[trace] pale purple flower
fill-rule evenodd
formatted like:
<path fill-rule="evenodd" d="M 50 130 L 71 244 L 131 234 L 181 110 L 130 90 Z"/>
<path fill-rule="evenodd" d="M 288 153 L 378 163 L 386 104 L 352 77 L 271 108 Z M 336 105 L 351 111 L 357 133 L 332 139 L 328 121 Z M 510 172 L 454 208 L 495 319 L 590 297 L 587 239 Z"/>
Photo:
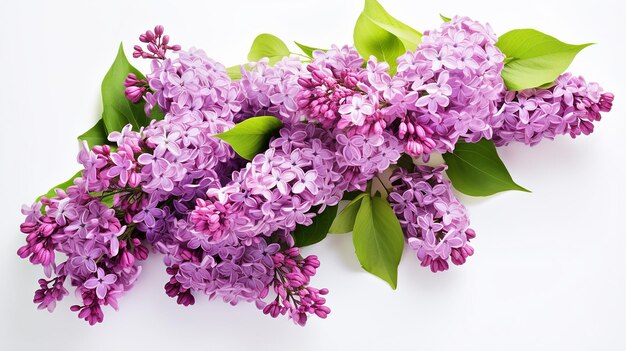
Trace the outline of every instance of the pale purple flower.
<path fill-rule="evenodd" d="M 367 116 L 371 116 L 374 112 L 374 108 L 372 104 L 365 100 L 365 98 L 361 95 L 354 95 L 348 99 L 348 103 L 344 104 L 339 108 L 338 112 L 343 115 L 343 118 L 347 120 L 351 123 L 355 125 L 359 126 L 363 125 L 367 117 Z"/>
<path fill-rule="evenodd" d="M 181 137 L 181 132 L 173 131 L 168 133 L 164 131 L 162 135 L 155 135 L 148 140 L 156 145 L 155 154 L 161 154 L 165 151 L 169 151 L 172 155 L 177 156 L 181 155 L 181 150 L 179 144 L 178 146 L 178 141 Z"/>
<path fill-rule="evenodd" d="M 87 280 L 83 284 L 83 286 L 88 289 L 95 289 L 97 297 L 100 299 L 104 299 L 105 298 L 110 287 L 112 285 L 117 281 L 118 277 L 114 274 L 106 274 L 102 268 L 97 269 L 96 277 L 93 277 Z"/>

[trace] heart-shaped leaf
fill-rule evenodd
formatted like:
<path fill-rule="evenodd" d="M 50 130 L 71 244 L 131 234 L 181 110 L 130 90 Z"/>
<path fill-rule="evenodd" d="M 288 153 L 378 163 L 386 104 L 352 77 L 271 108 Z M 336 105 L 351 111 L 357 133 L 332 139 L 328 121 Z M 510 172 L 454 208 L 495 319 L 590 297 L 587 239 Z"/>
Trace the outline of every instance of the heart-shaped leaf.
<path fill-rule="evenodd" d="M 271 116 L 259 116 L 250 118 L 239 123 L 229 130 L 225 132 L 214 135 L 229 144 L 234 150 L 238 154 L 245 159 L 250 160 L 259 153 L 267 149 L 269 141 L 278 131 L 282 126 L 282 122 L 278 118 Z"/>
<path fill-rule="evenodd" d="M 458 190 L 468 195 L 475 196 L 487 196 L 503 191 L 512 190 L 529 191 L 514 182 L 504 164 L 499 157 L 494 144 L 488 140 L 482 140 L 476 143 L 467 143 L 460 141 L 455 145 L 454 152 L 444 154 L 443 157 L 448 167 L 447 172 L 453 186 Z"/>
<path fill-rule="evenodd" d="M 496 45 L 506 55 L 505 65 L 501 75 L 509 90 L 520 90 L 538 87 L 553 81 L 567 69 L 577 54 L 592 43 L 577 45 L 566 44 L 553 37 L 533 29 L 515 29 L 500 36 Z"/>
<path fill-rule="evenodd" d="M 361 14 L 357 20 L 354 30 L 354 43 L 357 50 L 362 57 L 366 60 L 371 56 L 375 56 L 379 61 L 383 61 L 388 63 L 390 67 L 390 73 L 393 74 L 397 66 L 396 59 L 407 51 L 399 38 L 393 34 L 382 28 L 369 19 L 365 14 Z"/>
<path fill-rule="evenodd" d="M 254 40 L 247 58 L 250 61 L 258 61 L 266 57 L 270 59 L 270 65 L 278 61 L 284 57 L 290 55 L 290 51 L 284 42 L 276 36 L 265 33 L 257 36 Z"/>
<path fill-rule="evenodd" d="M 399 222 L 388 202 L 380 197 L 367 195 L 362 197 L 360 207 L 355 220 L 353 232 L 353 242 L 358 259 L 364 269 L 389 283 L 394 290 L 397 286 L 397 268 L 401 259 L 404 243 L 404 236 Z"/>

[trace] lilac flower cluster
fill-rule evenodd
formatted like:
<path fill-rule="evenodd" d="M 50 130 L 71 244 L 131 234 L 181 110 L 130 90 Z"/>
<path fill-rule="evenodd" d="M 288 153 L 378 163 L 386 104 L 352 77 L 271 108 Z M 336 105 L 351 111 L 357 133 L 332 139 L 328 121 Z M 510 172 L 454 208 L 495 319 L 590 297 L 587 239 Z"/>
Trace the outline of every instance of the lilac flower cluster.
<path fill-rule="evenodd" d="M 416 166 L 415 170 L 410 172 L 402 168 L 397 169 L 390 179 L 393 186 L 388 198 L 393 210 L 396 214 L 405 233 L 405 237 L 424 267 L 430 266 L 432 272 L 448 270 L 448 259 L 457 265 L 465 264 L 466 259 L 475 252 L 468 242 L 475 237 L 475 233 L 469 226 L 468 214 L 465 208 L 453 194 L 450 182 L 442 178 L 445 165 L 435 168 L 427 166 Z"/>
<path fill-rule="evenodd" d="M 492 117 L 491 124 L 494 129 L 494 141 L 497 146 L 507 145 L 513 141 L 522 142 L 529 145 L 535 145 L 544 138 L 551 139 L 558 135 L 568 134 L 573 138 L 581 134 L 587 135 L 593 132 L 593 122 L 601 120 L 601 112 L 607 112 L 611 110 L 614 95 L 605 91 L 596 83 L 588 83 L 582 78 L 566 73 L 557 78 L 553 87 L 546 89 L 530 89 L 517 92 L 507 92 L 504 97 L 499 112 Z"/>
<path fill-rule="evenodd" d="M 304 111 L 308 119 L 320 122 L 324 127 L 344 130 L 348 136 L 357 135 L 380 135 L 386 129 L 400 140 L 405 152 L 412 156 L 422 156 L 427 160 L 430 153 L 451 151 L 459 137 L 471 142 L 484 138 L 491 139 L 493 132 L 488 120 L 496 111 L 504 86 L 500 73 L 503 67 L 504 56 L 495 45 L 497 38 L 489 27 L 463 17 L 455 17 L 452 21 L 443 24 L 440 30 L 426 32 L 417 50 L 398 57 L 397 73 L 391 77 L 388 63 L 379 63 L 372 56 L 363 69 L 363 60 L 354 49 L 347 47 L 334 47 L 326 52 L 315 51 L 312 63 L 307 66 L 308 73 L 298 80 L 303 89 L 298 95 L 298 104 Z"/>
<path fill-rule="evenodd" d="M 25 207 L 22 211 L 27 218 L 21 226 L 21 231 L 27 235 L 27 244 L 18 250 L 18 255 L 23 258 L 29 257 L 32 263 L 42 265 L 48 279 L 39 279 L 40 289 L 35 292 L 34 302 L 42 309 L 54 310 L 56 303 L 69 293 L 64 286 L 66 279 L 75 289 L 83 305 L 73 305 L 71 309 L 78 312 L 78 316 L 92 324 L 103 321 L 102 305 L 110 305 L 117 309 L 118 298 L 131 288 L 141 270 L 138 262 L 147 258 L 149 250 L 142 242 L 143 234 L 134 230 L 135 224 L 123 225 L 117 217 L 115 211 L 102 202 L 103 198 L 93 197 L 88 190 L 88 181 L 84 178 L 79 178 L 65 191 L 59 189 L 56 196 L 49 199 L 45 197 L 31 207 Z M 66 260 L 57 264 L 56 253 L 65 254 Z"/>
<path fill-rule="evenodd" d="M 270 67 L 268 58 L 257 62 L 249 63 L 247 68 L 243 65 L 241 69 L 242 77 L 239 83 L 244 97 L 244 103 L 241 116 L 254 116 L 269 115 L 278 117 L 286 123 L 298 123 L 303 116 L 297 104 L 297 96 L 300 90 L 298 80 L 303 73 L 304 66 L 298 58 L 286 57 Z"/>
<path fill-rule="evenodd" d="M 325 289 L 320 290 L 307 286 L 319 263 L 315 256 L 301 257 L 289 234 L 296 224 L 308 224 L 314 214 L 306 213 L 314 206 L 339 202 L 343 189 L 334 185 L 342 176 L 331 161 L 335 152 L 328 149 L 330 138 L 319 127 L 300 125 L 285 130 L 265 155 L 258 155 L 254 162 L 241 170 L 244 163 L 229 146 L 213 135 L 232 128 L 234 120 L 249 117 L 241 107 L 254 104 L 243 92 L 244 82 L 232 82 L 221 65 L 209 59 L 202 51 L 179 52 L 177 59 L 153 60 L 152 71 L 142 82 L 148 111 L 157 105 L 165 114 L 163 121 L 155 121 L 140 131 L 132 131 L 130 125 L 108 137 L 116 146 L 116 151 L 108 146 L 83 147 L 78 158 L 84 169 L 74 185 L 50 199 L 45 198 L 24 212 L 27 216 L 21 230 L 28 235 L 27 244 L 17 252 L 22 257 L 30 257 L 33 263 L 43 265 L 48 276 L 57 275 L 50 280 L 42 280 L 34 299 L 43 308 L 52 309 L 67 293 L 63 283 L 68 279 L 82 298 L 83 304 L 71 307 L 91 324 L 103 321 L 102 304 L 117 307 L 117 298 L 130 288 L 142 269 L 137 262 L 147 257 L 149 247 L 163 255 L 171 279 L 165 286 L 166 293 L 183 305 L 194 304 L 194 293 L 204 293 L 210 298 L 220 297 L 231 304 L 249 300 L 264 310 L 270 290 L 277 295 L 267 313 L 273 316 L 286 314 L 298 324 L 305 324 L 307 313 L 325 317 L 330 311 L 324 304 Z M 132 101 L 136 97 L 128 89 L 137 76 L 129 76 L 125 85 L 128 98 Z M 65 254 L 68 260 L 57 265 L 54 252 Z M 227 203 L 226 195 L 232 195 L 233 204 Z M 239 187 L 243 190 L 237 194 L 229 190 Z M 291 207 L 276 207 L 290 202 Z M 272 216 L 275 224 L 266 224 Z M 273 202 L 282 196 L 283 202 Z M 238 226 L 243 219 L 248 224 Z"/>
<path fill-rule="evenodd" d="M 372 87 L 368 79 L 367 71 L 362 68 L 363 60 L 355 49 L 347 46 L 340 47 L 334 46 L 326 52 L 315 51 L 312 62 L 306 66 L 307 74 L 299 78 L 298 82 L 303 89 L 297 95 L 298 106 L 305 112 L 307 119 L 317 121 L 325 128 L 343 130 L 349 135 L 366 135 L 382 133 L 387 124 L 385 116 L 381 111 L 380 99 L 377 93 Z"/>
<path fill-rule="evenodd" d="M 398 59 L 398 72 L 395 77 L 398 94 L 394 99 L 394 110 L 401 115 L 397 135 L 404 143 L 406 152 L 413 156 L 427 156 L 434 151 L 441 152 L 452 151 L 457 140 L 463 138 L 470 142 L 475 142 L 483 138 L 491 139 L 493 131 L 487 120 L 497 111 L 497 104 L 504 89 L 504 85 L 500 73 L 503 67 L 504 56 L 495 45 L 497 38 L 489 26 L 485 26 L 466 17 L 455 17 L 449 22 L 443 24 L 439 30 L 425 32 L 421 43 L 415 52 L 409 52 Z"/>
<path fill-rule="evenodd" d="M 202 50 L 181 51 L 179 45 L 172 45 L 161 25 L 139 36 L 146 47 L 134 46 L 134 57 L 151 59 L 151 71 L 144 79 L 131 72 L 124 81 L 125 97 L 134 104 L 144 100 L 147 117 L 157 109 L 165 116 L 136 131 L 129 125 L 108 135 L 110 145 L 82 146 L 77 159 L 84 169 L 71 186 L 22 210 L 26 218 L 20 229 L 27 238 L 17 255 L 43 267 L 47 279 L 41 279 L 33 301 L 50 312 L 68 293 L 65 282 L 74 287 L 81 303 L 70 308 L 92 325 L 104 320 L 102 306 L 118 307 L 118 299 L 133 286 L 150 251 L 161 254 L 169 277 L 164 291 L 181 305 L 190 306 L 200 294 L 232 304 L 250 301 L 270 317 L 284 315 L 303 326 L 312 314 L 324 319 L 330 312 L 324 296 L 329 292 L 309 285 L 321 262 L 314 255 L 303 257 L 292 235 L 297 226 L 310 226 L 316 215 L 339 203 L 347 191 L 366 191 L 373 178 L 388 170 L 393 171 L 387 198 L 421 264 L 435 272 L 447 270 L 450 262 L 460 266 L 474 251 L 468 242 L 475 237 L 465 207 L 455 198 L 449 182 L 443 178 L 444 167 L 415 166 L 408 170 L 396 165 L 403 154 L 428 161 L 431 153 L 452 151 L 459 138 L 471 143 L 490 138 L 499 146 L 516 140 L 531 145 L 559 134 L 589 134 L 602 112 L 610 111 L 614 95 L 567 73 L 557 79 L 553 88 L 506 92 L 501 76 L 504 56 L 495 45 L 496 37 L 489 27 L 464 17 L 456 17 L 436 31 L 426 31 L 418 48 L 397 59 L 397 73 L 374 57 L 362 58 L 354 48 L 346 46 L 314 51 L 310 63 L 289 56 L 271 65 L 268 58 L 241 66 L 241 79 L 232 81 L 223 65 L 209 58 Z M 269 148 L 248 161 L 237 155 L 232 147 L 216 136 L 250 117 L 274 115 L 284 123 L 278 134 L 271 138 Z M 165 56 L 175 51 L 175 58 Z"/>
<path fill-rule="evenodd" d="M 320 212 L 327 206 L 337 205 L 349 185 L 342 176 L 342 170 L 335 161 L 335 152 L 332 135 L 312 124 L 297 124 L 281 129 L 279 137 L 272 141 L 268 150 L 258 155 L 242 169 L 233 173 L 233 181 L 220 189 L 209 189 L 208 193 L 213 201 L 198 205 L 192 215 L 197 230 L 212 236 L 218 235 L 222 240 L 233 240 L 248 241 L 259 235 L 269 236 L 278 231 L 292 232 L 296 225 L 309 225 L 315 213 L 309 213 L 314 206 L 320 206 Z M 209 223 L 212 219 L 215 227 L 220 229 L 212 232 Z"/>

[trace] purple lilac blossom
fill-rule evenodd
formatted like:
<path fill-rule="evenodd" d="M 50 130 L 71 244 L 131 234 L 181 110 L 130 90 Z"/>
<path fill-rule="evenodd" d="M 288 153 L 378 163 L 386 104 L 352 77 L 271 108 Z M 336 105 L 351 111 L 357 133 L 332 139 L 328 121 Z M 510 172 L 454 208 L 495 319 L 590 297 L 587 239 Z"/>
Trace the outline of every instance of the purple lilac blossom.
<path fill-rule="evenodd" d="M 242 78 L 239 83 L 244 98 L 241 112 L 237 117 L 237 121 L 245 117 L 267 115 L 276 116 L 288 124 L 300 122 L 303 116 L 297 104 L 297 95 L 301 89 L 297 81 L 304 72 L 304 66 L 298 58 L 286 57 L 271 66 L 267 58 L 257 62 L 253 62 L 241 67 Z"/>
<path fill-rule="evenodd" d="M 408 154 L 414 156 L 423 156 L 427 159 L 430 152 L 443 152 L 452 151 L 457 140 L 462 138 L 469 142 L 475 142 L 483 138 L 491 139 L 493 131 L 488 122 L 490 117 L 497 112 L 497 103 L 505 87 L 500 74 L 503 67 L 504 56 L 495 45 L 497 38 L 489 25 L 483 25 L 468 18 L 456 16 L 451 21 L 442 24 L 439 30 L 425 32 L 421 43 L 415 52 L 409 52 L 398 58 L 398 73 L 392 78 L 382 76 L 376 86 L 386 90 L 387 100 L 391 105 L 387 110 L 399 116 L 394 132 L 403 143 Z"/>
<path fill-rule="evenodd" d="M 493 116 L 490 123 L 494 129 L 494 141 L 497 146 L 503 146 L 515 141 L 524 143 L 528 145 L 534 145 L 544 139 L 554 139 L 556 135 L 568 134 L 573 138 L 581 134 L 587 135 L 593 132 L 594 127 L 593 122 L 601 120 L 601 112 L 610 112 L 614 95 L 605 91 L 596 83 L 587 83 L 583 78 L 566 73 L 557 78 L 553 87 L 545 89 L 529 89 L 517 92 L 510 91 L 505 94 L 499 112 Z"/>
<path fill-rule="evenodd" d="M 316 256 L 303 257 L 291 234 L 297 225 L 310 225 L 317 214 L 339 202 L 347 191 L 365 190 L 369 181 L 397 162 L 403 153 L 426 160 L 432 152 L 450 152 L 459 138 L 473 143 L 485 137 L 500 146 L 516 140 L 532 145 L 545 138 L 568 133 L 573 137 L 593 131 L 593 122 L 612 107 L 613 94 L 603 92 L 597 84 L 566 74 L 558 78 L 553 88 L 506 92 L 500 75 L 504 57 L 495 45 L 496 37 L 490 28 L 464 17 L 456 17 L 438 30 L 426 32 L 418 49 L 398 58 L 397 74 L 391 76 L 388 63 L 361 57 L 352 46 L 334 47 L 326 52 L 316 50 L 308 65 L 296 58 L 284 58 L 271 66 L 267 58 L 241 67 L 242 80 L 232 82 L 223 66 L 196 49 L 181 51 L 158 26 L 140 36 L 148 51 L 136 45 L 133 56 L 151 59 L 151 71 L 144 79 L 130 73 L 124 82 L 126 98 L 135 103 L 144 98 L 146 115 L 158 106 L 165 118 L 134 132 L 130 125 L 108 136 L 114 146 L 83 146 L 77 158 L 84 170 L 69 188 L 23 209 L 26 244 L 18 250 L 18 255 L 42 266 L 48 279 L 41 279 L 33 301 L 50 312 L 67 293 L 65 282 L 74 287 L 81 303 L 70 308 L 92 325 L 104 320 L 103 305 L 117 309 L 119 298 L 132 287 L 150 250 L 162 254 L 169 278 L 164 291 L 182 305 L 192 305 L 199 294 L 233 304 L 250 301 L 271 317 L 283 315 L 304 326 L 310 314 L 325 318 L 331 310 L 325 306 L 327 290 L 308 286 L 320 263 Z M 445 167 L 417 166 L 414 170 L 395 169 L 388 199 L 422 265 L 436 272 L 448 269 L 448 261 L 462 265 L 474 252 L 468 241 L 475 237 L 465 209 L 452 193 L 450 183 L 441 177 Z M 241 120 L 260 115 L 275 115 L 285 124 L 266 150 L 247 162 L 214 135 L 228 130 Z M 177 52 L 174 58 L 165 57 L 171 51 Z"/>
<path fill-rule="evenodd" d="M 387 126 L 387 116 L 382 113 L 380 100 L 378 92 L 372 87 L 366 70 L 362 68 L 363 60 L 353 47 L 346 46 L 340 47 L 334 46 L 326 52 L 315 50 L 312 62 L 306 66 L 306 71 L 297 81 L 302 88 L 295 99 L 308 120 L 319 122 L 326 129 L 339 129 L 351 136 L 357 134 L 363 135 L 380 134 Z"/>
<path fill-rule="evenodd" d="M 443 178 L 444 166 L 434 168 L 427 166 L 416 166 L 414 171 L 410 172 L 402 168 L 397 169 L 390 178 L 393 187 L 387 198 L 399 220 L 409 246 L 414 250 L 423 267 L 429 267 L 434 272 L 447 270 L 449 260 L 458 265 L 465 263 L 467 257 L 472 255 L 474 251 L 469 244 L 470 239 L 475 238 L 475 232 L 469 228 L 469 218 L 465 208 L 452 193 L 451 184 Z"/>

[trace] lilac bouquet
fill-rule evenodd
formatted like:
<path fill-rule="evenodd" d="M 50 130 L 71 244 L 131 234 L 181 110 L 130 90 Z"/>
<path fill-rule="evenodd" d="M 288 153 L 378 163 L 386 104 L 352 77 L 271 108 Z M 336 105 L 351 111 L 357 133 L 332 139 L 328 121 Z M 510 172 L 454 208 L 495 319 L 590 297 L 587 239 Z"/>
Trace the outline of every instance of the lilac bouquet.
<path fill-rule="evenodd" d="M 472 196 L 485 196 L 508 190 L 528 191 L 514 182 L 497 154 L 496 147 L 519 141 L 530 146 L 565 133 L 573 137 L 593 132 L 594 122 L 611 109 L 613 97 L 599 86 L 564 71 L 584 45 L 570 45 L 535 30 L 521 28 L 497 37 L 488 26 L 465 17 L 443 18 L 441 28 L 421 33 L 390 16 L 375 0 L 367 0 L 354 30 L 354 46 L 334 46 L 324 50 L 296 43 L 304 54 L 295 54 L 277 37 L 264 33 L 255 39 L 246 64 L 227 68 L 197 49 L 181 50 L 159 26 L 140 35 L 132 57 L 151 60 L 151 71 L 144 75 L 129 64 L 121 48 L 102 85 L 103 115 L 96 125 L 80 136 L 79 172 L 22 210 L 26 218 L 20 229 L 27 238 L 17 255 L 43 267 L 46 278 L 41 278 L 33 302 L 51 312 L 72 286 L 80 302 L 69 308 L 90 324 L 104 321 L 103 306 L 118 307 L 118 299 L 134 285 L 149 254 L 161 255 L 170 278 L 165 284 L 165 293 L 182 305 L 192 305 L 201 294 L 233 304 L 250 301 L 271 317 L 284 315 L 303 326 L 311 314 L 324 319 L 331 311 L 326 305 L 327 289 L 309 285 L 320 263 L 316 256 L 303 256 L 299 248 L 323 240 L 328 233 L 352 233 L 356 255 L 363 268 L 397 288 L 397 268 L 406 242 L 422 265 L 436 273 L 464 263 L 474 252 L 470 242 L 477 234 L 471 229 L 467 211 L 451 188 Z M 442 154 L 445 164 L 429 162 L 432 154 Z M 340 213 L 337 205 L 344 199 L 345 205 Z"/>

